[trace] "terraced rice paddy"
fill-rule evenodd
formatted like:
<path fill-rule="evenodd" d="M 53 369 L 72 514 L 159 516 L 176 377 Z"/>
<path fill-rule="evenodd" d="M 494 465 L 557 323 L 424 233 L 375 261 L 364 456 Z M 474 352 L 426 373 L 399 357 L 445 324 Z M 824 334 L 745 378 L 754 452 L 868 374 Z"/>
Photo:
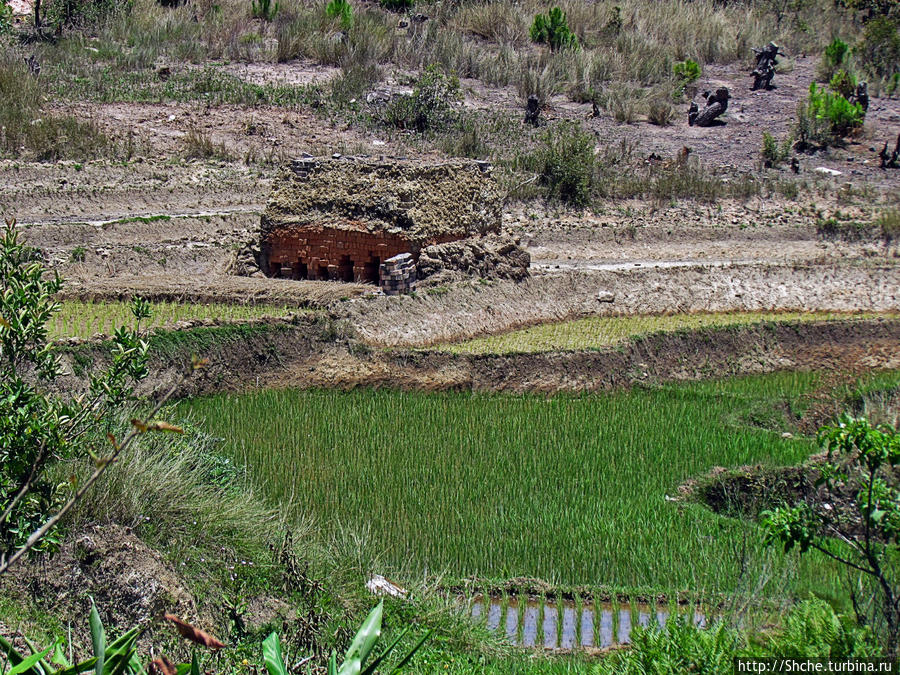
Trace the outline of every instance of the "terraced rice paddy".
<path fill-rule="evenodd" d="M 99 333 L 110 335 L 120 326 L 134 326 L 134 320 L 127 302 L 88 302 L 73 300 L 61 301 L 61 310 L 51 318 L 48 327 L 51 338 L 78 337 L 87 338 Z M 151 304 L 151 317 L 143 322 L 144 328 L 158 328 L 171 326 L 180 321 L 211 319 L 226 321 L 247 320 L 273 316 L 283 316 L 290 311 L 300 311 L 295 308 L 261 305 L 210 304 L 206 305 L 189 303 L 155 302 Z"/>
<path fill-rule="evenodd" d="M 225 439 L 219 449 L 246 466 L 259 491 L 295 518 L 312 516 L 336 542 L 350 542 L 371 570 L 396 576 L 441 572 L 457 578 L 475 575 L 494 579 L 528 576 L 562 584 L 716 592 L 735 590 L 755 575 L 771 576 L 780 590 L 826 589 L 836 581 L 823 560 L 809 555 L 800 564 L 766 548 L 754 525 L 716 516 L 702 506 L 671 501 L 682 481 L 719 466 L 794 464 L 815 449 L 809 438 L 782 439 L 785 408 L 800 412 L 819 381 L 815 374 L 784 373 L 599 395 L 543 397 L 452 393 L 430 394 L 383 391 L 261 391 L 242 395 L 228 394 L 181 403 L 180 411 L 198 417 L 212 435 Z M 897 386 L 900 373 L 879 376 L 878 386 Z M 757 427 L 762 418 L 771 428 Z"/>
<path fill-rule="evenodd" d="M 772 312 L 754 312 L 750 313 L 708 313 L 665 315 L 592 317 L 564 322 L 543 324 L 506 333 L 438 346 L 436 349 L 458 353 L 478 354 L 493 353 L 529 353 L 550 351 L 598 349 L 611 346 L 637 336 L 654 333 L 693 330 L 710 327 L 740 326 L 769 322 L 796 322 L 831 321 L 870 318 L 880 315 L 871 314 Z"/>

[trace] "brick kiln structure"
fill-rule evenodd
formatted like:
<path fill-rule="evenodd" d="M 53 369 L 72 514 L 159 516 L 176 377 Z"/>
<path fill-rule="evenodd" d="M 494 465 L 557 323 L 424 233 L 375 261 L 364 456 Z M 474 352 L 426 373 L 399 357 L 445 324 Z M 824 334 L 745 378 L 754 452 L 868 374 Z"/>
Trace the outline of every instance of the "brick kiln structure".
<path fill-rule="evenodd" d="M 309 157 L 291 162 L 279 175 L 261 221 L 261 267 L 266 275 L 285 278 L 377 283 L 396 291 L 397 283 L 387 284 L 391 277 L 396 281 L 398 265 L 383 265 L 387 260 L 408 252 L 415 261 L 424 246 L 499 231 L 502 211 L 501 194 L 487 163 L 455 160 L 437 163 L 418 160 L 336 156 L 328 158 Z"/>

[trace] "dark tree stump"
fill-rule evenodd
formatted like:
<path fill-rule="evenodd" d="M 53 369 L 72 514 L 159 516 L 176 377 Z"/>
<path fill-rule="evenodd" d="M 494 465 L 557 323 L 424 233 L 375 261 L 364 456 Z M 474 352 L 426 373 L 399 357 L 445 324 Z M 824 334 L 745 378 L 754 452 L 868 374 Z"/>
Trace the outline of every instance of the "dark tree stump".
<path fill-rule="evenodd" d="M 779 51 L 778 44 L 771 42 L 763 48 L 752 48 L 756 55 L 756 68 L 751 73 L 754 77 L 754 82 L 750 89 L 753 90 L 763 89 L 767 90 L 773 88 L 771 83 L 775 73 L 775 69 L 778 64 L 777 56 L 782 55 Z"/>
<path fill-rule="evenodd" d="M 708 103 L 701 113 L 696 103 L 692 101 L 688 116 L 689 125 L 705 127 L 711 126 L 715 119 L 724 113 L 727 109 L 730 94 L 726 87 L 720 87 L 714 93 L 704 92 L 704 97 Z"/>
<path fill-rule="evenodd" d="M 892 152 L 888 150 L 888 142 L 885 142 L 884 146 L 879 154 L 882 169 L 891 168 L 900 168 L 900 133 L 898 136 L 894 150 Z"/>
<path fill-rule="evenodd" d="M 527 102 L 525 118 L 525 122 L 537 126 L 539 125 L 540 109 L 540 102 L 537 95 L 532 94 L 528 97 Z"/>

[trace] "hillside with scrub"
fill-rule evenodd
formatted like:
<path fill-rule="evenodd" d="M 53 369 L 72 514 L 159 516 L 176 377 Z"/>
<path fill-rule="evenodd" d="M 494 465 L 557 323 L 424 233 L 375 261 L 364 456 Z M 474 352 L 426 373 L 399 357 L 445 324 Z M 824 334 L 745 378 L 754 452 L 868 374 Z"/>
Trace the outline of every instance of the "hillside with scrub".
<path fill-rule="evenodd" d="M 350 673 L 731 674 L 740 658 L 754 666 L 823 658 L 896 667 L 900 635 L 900 7 L 894 0 L 263 0 L 0 0 L 0 520 L 0 675 L 345 675 Z"/>

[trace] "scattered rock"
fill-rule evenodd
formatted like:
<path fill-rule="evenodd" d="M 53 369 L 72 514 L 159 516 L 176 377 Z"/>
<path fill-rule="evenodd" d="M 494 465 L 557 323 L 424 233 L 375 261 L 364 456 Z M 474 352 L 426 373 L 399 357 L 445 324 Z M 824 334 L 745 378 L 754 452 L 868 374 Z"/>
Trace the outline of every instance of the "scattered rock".
<path fill-rule="evenodd" d="M 615 300 L 615 296 L 612 292 L 605 290 L 600 290 L 597 295 L 597 301 L 601 303 L 613 303 Z"/>
<path fill-rule="evenodd" d="M 376 595 L 389 595 L 389 596 L 402 599 L 408 597 L 408 591 L 380 574 L 375 574 L 366 582 L 366 588 L 372 593 Z"/>

